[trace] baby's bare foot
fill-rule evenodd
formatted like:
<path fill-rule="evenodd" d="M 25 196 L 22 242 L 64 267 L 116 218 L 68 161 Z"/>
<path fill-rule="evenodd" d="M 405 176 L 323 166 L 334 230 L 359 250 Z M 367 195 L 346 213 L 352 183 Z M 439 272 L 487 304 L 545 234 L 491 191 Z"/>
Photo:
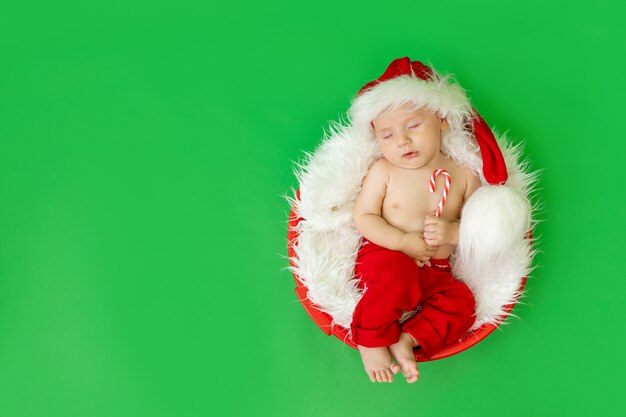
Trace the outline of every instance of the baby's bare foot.
<path fill-rule="evenodd" d="M 358 345 L 358 348 L 367 374 L 372 382 L 393 382 L 393 374 L 399 372 L 400 368 L 397 364 L 393 364 L 390 353 L 387 347 L 380 347 L 370 348 Z"/>
<path fill-rule="evenodd" d="M 408 333 L 402 332 L 399 341 L 393 345 L 389 346 L 389 350 L 401 368 L 402 372 L 408 383 L 413 383 L 417 381 L 419 373 L 413 350 L 414 345 L 415 347 L 415 342 L 412 336 Z"/>

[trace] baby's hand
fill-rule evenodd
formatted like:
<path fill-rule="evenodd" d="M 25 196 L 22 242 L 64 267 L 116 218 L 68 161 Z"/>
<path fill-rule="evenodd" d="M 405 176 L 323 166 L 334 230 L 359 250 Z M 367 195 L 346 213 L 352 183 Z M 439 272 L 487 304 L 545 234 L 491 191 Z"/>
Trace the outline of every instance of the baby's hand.
<path fill-rule="evenodd" d="M 417 232 L 409 232 L 404 234 L 401 247 L 401 251 L 414 259 L 419 266 L 430 265 L 429 259 L 434 255 L 437 248 L 426 243 L 422 234 Z"/>
<path fill-rule="evenodd" d="M 451 222 L 445 219 L 431 215 L 430 215 L 425 218 L 424 229 L 424 239 L 427 244 L 436 246 L 445 244 L 456 245 L 458 241 L 458 222 Z"/>

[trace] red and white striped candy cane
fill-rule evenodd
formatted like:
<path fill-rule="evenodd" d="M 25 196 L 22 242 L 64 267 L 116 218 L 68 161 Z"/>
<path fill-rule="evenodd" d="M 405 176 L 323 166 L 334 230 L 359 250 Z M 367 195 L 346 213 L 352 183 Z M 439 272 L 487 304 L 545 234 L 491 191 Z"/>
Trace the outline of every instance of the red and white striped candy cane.
<path fill-rule="evenodd" d="M 451 182 L 451 178 L 449 174 L 446 170 L 442 169 L 437 169 L 432 173 L 429 183 L 429 191 L 433 193 L 435 192 L 435 185 L 437 176 L 441 174 L 445 177 L 445 184 L 444 189 L 435 214 L 437 217 L 441 217 L 444 205 L 450 188 Z"/>

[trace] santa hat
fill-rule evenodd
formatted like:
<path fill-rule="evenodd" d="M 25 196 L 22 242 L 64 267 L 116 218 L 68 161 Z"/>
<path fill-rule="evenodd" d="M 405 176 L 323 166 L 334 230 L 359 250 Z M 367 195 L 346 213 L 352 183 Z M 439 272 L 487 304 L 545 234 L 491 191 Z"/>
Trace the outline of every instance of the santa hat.
<path fill-rule="evenodd" d="M 372 127 L 371 122 L 386 109 L 405 103 L 411 103 L 419 107 L 427 107 L 447 120 L 452 136 L 461 137 L 460 141 L 452 141 L 444 136 L 443 151 L 464 164 L 475 168 L 476 162 L 474 154 L 476 149 L 470 146 L 477 142 L 482 159 L 482 170 L 485 180 L 492 185 L 504 184 L 508 176 L 504 159 L 492 131 L 476 110 L 472 108 L 464 91 L 458 84 L 449 83 L 450 76 L 443 77 L 419 61 L 411 61 L 407 56 L 393 60 L 386 70 L 379 78 L 364 85 L 360 90 L 349 111 L 353 127 L 365 135 Z"/>
<path fill-rule="evenodd" d="M 455 277 L 467 283 L 473 291 L 477 304 L 475 329 L 484 323 L 499 323 L 505 315 L 505 307 L 516 300 L 522 279 L 528 274 L 533 253 L 528 235 L 531 225 L 531 208 L 529 197 L 537 174 L 527 172 L 527 165 L 520 161 L 521 148 L 510 144 L 502 134 L 497 141 L 488 125 L 471 105 L 463 89 L 448 75 L 443 76 L 420 62 L 405 57 L 394 60 L 380 77 L 363 86 L 353 101 L 348 113 L 349 123 L 331 123 L 330 131 L 320 146 L 296 171 L 300 186 L 299 198 L 291 199 L 294 212 L 302 219 L 297 226 L 298 240 L 292 242 L 295 256 L 290 257 L 292 271 L 308 289 L 308 299 L 333 318 L 333 322 L 349 329 L 353 310 L 362 295 L 353 274 L 354 264 L 362 238 L 355 228 L 352 210 L 363 179 L 373 162 L 382 156 L 374 136 L 371 122 L 386 109 L 406 103 L 429 108 L 447 120 L 449 128 L 443 132 L 441 150 L 460 164 L 471 168 L 481 179 L 481 185 L 464 204 L 461 214 L 458 245 L 451 259 Z"/>

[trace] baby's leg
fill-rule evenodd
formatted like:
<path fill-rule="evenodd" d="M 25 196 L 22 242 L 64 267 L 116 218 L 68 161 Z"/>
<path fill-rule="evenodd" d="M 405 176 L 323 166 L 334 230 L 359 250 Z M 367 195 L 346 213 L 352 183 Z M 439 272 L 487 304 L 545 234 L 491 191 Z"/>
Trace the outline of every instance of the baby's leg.
<path fill-rule="evenodd" d="M 438 271 L 430 267 L 425 267 L 421 276 L 421 284 L 424 291 L 424 298 L 421 311 L 405 322 L 401 328 L 402 332 L 408 333 L 418 342 L 423 352 L 427 357 L 431 357 L 445 346 L 462 338 L 475 321 L 475 301 L 471 291 L 467 285 L 455 279 L 449 270 Z"/>
<path fill-rule="evenodd" d="M 357 261 L 356 274 L 361 277 L 361 283 L 366 290 L 355 309 L 351 326 L 352 338 L 358 346 L 367 373 L 372 381 L 384 382 L 393 380 L 393 374 L 399 372 L 400 368 L 397 364 L 393 364 L 391 355 L 387 347 L 398 342 L 400 335 L 399 320 L 403 312 L 416 309 L 420 298 L 420 292 L 418 279 L 419 269 L 413 260 L 403 253 L 386 249 L 369 243 L 359 254 Z"/>
<path fill-rule="evenodd" d="M 393 374 L 398 373 L 400 369 L 397 364 L 393 364 L 391 356 L 387 347 L 378 347 L 370 348 L 359 345 L 358 347 L 364 366 L 366 372 L 372 382 L 393 382 Z"/>
<path fill-rule="evenodd" d="M 408 383 L 413 383 L 417 381 L 419 374 L 417 363 L 414 355 L 413 348 L 419 345 L 418 343 L 409 333 L 401 332 L 399 341 L 388 348 L 400 367 Z"/>

